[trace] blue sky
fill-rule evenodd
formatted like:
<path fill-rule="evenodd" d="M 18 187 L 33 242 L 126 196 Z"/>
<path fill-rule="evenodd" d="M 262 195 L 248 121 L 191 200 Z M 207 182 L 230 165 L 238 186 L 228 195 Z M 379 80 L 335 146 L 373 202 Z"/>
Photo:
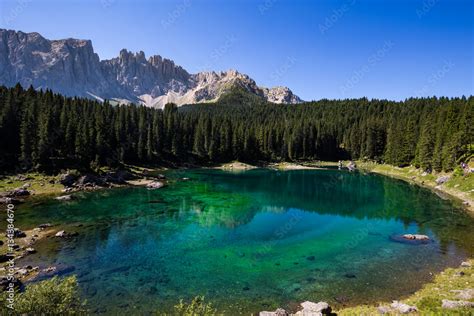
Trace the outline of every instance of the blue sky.
<path fill-rule="evenodd" d="M 35 31 L 50 39 L 73 37 L 90 39 L 101 59 L 115 57 L 123 47 L 133 51 L 144 51 L 147 56 L 158 54 L 171 59 L 192 73 L 202 70 L 220 70 L 235 69 L 248 74 L 263 86 L 286 85 L 305 100 L 362 97 L 400 100 L 412 96 L 457 96 L 474 94 L 473 36 L 474 0 L 338 0 L 331 1 L 287 0 L 178 0 L 174 1 L 118 0 L 54 1 L 26 0 L 0 0 L 0 27 L 28 32 Z"/>

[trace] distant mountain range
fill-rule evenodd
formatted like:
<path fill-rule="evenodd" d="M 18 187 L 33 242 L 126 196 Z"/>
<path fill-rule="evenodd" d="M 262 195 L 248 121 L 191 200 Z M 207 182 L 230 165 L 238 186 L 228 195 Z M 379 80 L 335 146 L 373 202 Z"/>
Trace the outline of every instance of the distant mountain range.
<path fill-rule="evenodd" d="M 125 49 L 121 50 L 118 57 L 107 60 L 100 60 L 93 48 L 91 41 L 75 39 L 49 40 L 37 33 L 26 33 L 19 31 L 0 29 L 0 85 L 12 86 L 19 83 L 25 87 L 32 86 L 37 89 L 50 89 L 65 95 L 94 98 L 100 100 L 107 99 L 120 103 L 140 103 L 154 107 L 162 107 L 170 101 L 180 105 L 215 101 L 227 92 L 236 87 L 241 88 L 268 101 L 275 103 L 299 103 L 303 101 L 286 87 L 267 88 L 258 86 L 255 81 L 248 76 L 233 70 L 225 72 L 202 72 L 192 75 L 171 60 L 157 55 L 146 58 L 144 52 L 132 53 Z"/>

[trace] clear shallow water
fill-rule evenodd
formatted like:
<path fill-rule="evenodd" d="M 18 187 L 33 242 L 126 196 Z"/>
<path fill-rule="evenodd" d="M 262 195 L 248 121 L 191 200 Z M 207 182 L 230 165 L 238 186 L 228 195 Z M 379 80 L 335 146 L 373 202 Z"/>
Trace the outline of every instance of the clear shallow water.
<path fill-rule="evenodd" d="M 150 191 L 143 188 L 128 188 L 77 194 L 78 199 L 71 202 L 33 201 L 17 210 L 16 218 L 20 227 L 26 229 L 47 222 L 63 225 L 66 229 L 80 232 L 78 239 L 67 241 L 50 239 L 37 245 L 39 253 L 26 258 L 24 262 L 44 266 L 58 263 L 73 267 L 84 295 L 93 311 L 108 314 L 171 311 L 180 298 L 188 299 L 202 294 L 223 312 L 248 314 L 283 307 L 293 309 L 303 300 L 328 301 L 334 305 L 364 303 L 397 298 L 415 291 L 435 273 L 448 266 L 458 264 L 464 257 L 474 254 L 473 218 L 456 208 L 451 201 L 444 200 L 427 190 L 385 177 L 329 170 L 308 170 L 288 171 L 254 170 L 238 173 L 209 170 L 169 172 L 170 185 L 162 189 Z M 424 245 L 410 245 L 391 241 L 388 236 L 404 233 L 423 233 L 433 238 L 434 242 Z M 189 181 L 180 181 L 181 177 L 190 177 Z"/>

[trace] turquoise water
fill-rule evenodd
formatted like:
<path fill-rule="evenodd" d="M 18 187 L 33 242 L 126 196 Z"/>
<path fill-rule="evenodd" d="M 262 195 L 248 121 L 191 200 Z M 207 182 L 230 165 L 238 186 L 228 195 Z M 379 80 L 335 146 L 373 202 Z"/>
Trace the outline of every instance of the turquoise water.
<path fill-rule="evenodd" d="M 464 257 L 474 254 L 473 219 L 448 200 L 444 200 L 426 189 L 381 176 L 330 170 L 276 171 L 260 169 L 237 173 L 211 170 L 170 171 L 167 175 L 170 179 L 168 187 L 151 191 L 144 188 L 127 188 L 77 194 L 75 201 L 33 200 L 18 209 L 16 216 L 19 225 L 23 230 L 47 222 L 60 225 L 69 231 L 77 231 L 80 236 L 71 240 L 48 239 L 37 245 L 38 253 L 27 257 L 23 262 L 43 266 L 59 264 L 75 269 L 69 274 L 76 274 L 83 294 L 93 312 L 110 314 L 129 313 L 145 314 L 155 311 L 171 311 L 180 298 L 188 300 L 197 295 L 203 295 L 217 307 L 229 314 L 248 314 L 280 307 L 295 309 L 300 302 L 325 300 L 336 306 L 349 305 L 394 299 L 411 293 L 430 280 L 433 274 L 449 266 L 459 264 Z M 404 233 L 420 233 L 429 235 L 434 241 L 424 245 L 412 245 L 391 241 L 390 236 Z"/>

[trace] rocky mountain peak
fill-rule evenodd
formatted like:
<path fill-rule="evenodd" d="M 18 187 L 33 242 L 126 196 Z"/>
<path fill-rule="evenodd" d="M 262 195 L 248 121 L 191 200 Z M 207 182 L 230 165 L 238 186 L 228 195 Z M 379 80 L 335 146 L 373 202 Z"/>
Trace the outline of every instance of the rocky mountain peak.
<path fill-rule="evenodd" d="M 252 78 L 233 69 L 221 72 L 202 72 L 195 74 L 190 74 L 180 66 L 176 65 L 173 60 L 154 55 L 147 59 L 143 51 L 134 53 L 122 48 L 117 57 L 107 60 L 100 60 L 94 49 L 91 41 L 71 38 L 58 40 L 47 40 L 37 32 L 27 33 L 19 31 L 0 29 L 0 84 L 12 86 L 19 82 L 24 86 L 32 85 L 38 89 L 50 88 L 54 91 L 70 96 L 92 97 L 99 99 L 111 99 L 120 102 L 140 102 L 149 106 L 161 107 L 168 102 L 174 102 L 178 105 L 214 101 L 235 86 L 243 88 L 249 92 L 276 103 L 298 103 L 302 101 L 287 88 L 279 87 L 270 89 L 259 87 Z"/>

